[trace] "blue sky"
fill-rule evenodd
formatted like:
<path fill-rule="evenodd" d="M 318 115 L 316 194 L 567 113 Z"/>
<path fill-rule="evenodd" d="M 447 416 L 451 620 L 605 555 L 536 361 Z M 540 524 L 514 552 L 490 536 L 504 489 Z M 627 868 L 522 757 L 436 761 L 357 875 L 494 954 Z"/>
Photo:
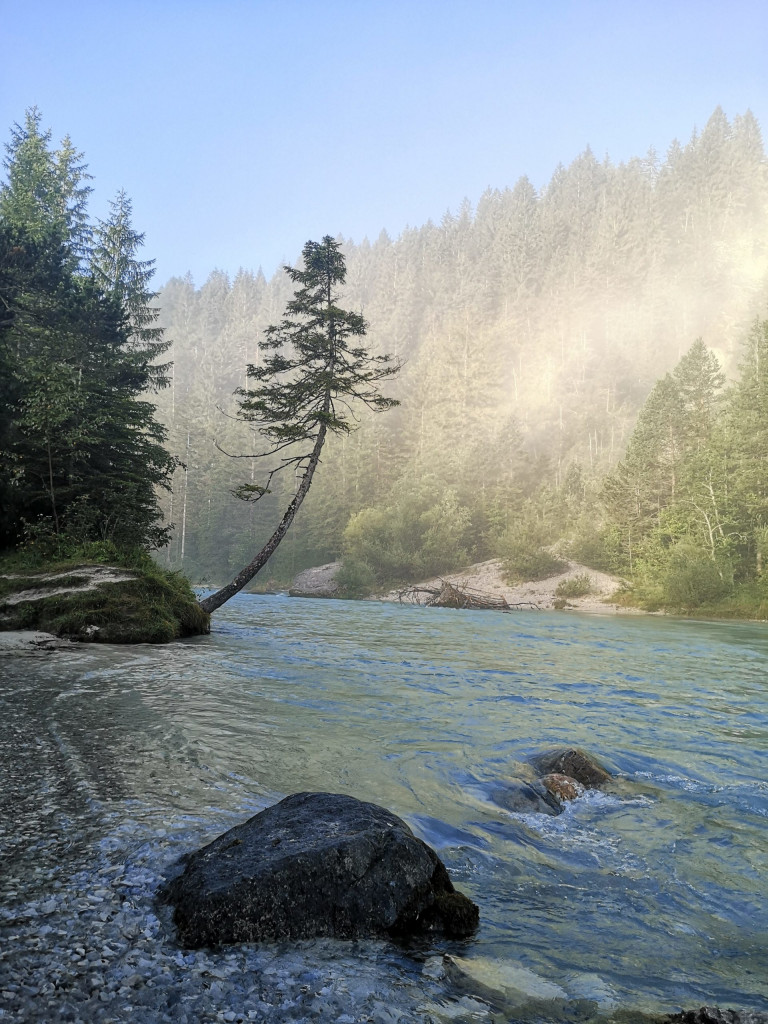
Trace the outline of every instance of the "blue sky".
<path fill-rule="evenodd" d="M 85 155 L 94 179 L 93 212 L 101 215 L 114 191 L 123 186 L 134 201 L 135 227 L 146 232 L 146 258 L 157 258 L 157 284 L 190 270 L 199 284 L 212 269 L 263 268 L 268 276 L 285 260 L 294 260 L 306 239 L 339 233 L 356 241 L 437 219 L 467 196 L 474 203 L 488 186 L 502 188 L 526 173 L 540 189 L 559 162 L 568 163 L 587 146 L 617 161 L 645 153 L 651 144 L 663 153 L 674 137 L 684 140 L 721 104 L 729 118 L 750 108 L 768 131 L 768 4 L 763 0 L 473 0 L 146 0 L 0 0 L 4 37 L 0 69 L 0 128 L 5 133 L 35 103 L 58 141 L 67 132 Z"/>

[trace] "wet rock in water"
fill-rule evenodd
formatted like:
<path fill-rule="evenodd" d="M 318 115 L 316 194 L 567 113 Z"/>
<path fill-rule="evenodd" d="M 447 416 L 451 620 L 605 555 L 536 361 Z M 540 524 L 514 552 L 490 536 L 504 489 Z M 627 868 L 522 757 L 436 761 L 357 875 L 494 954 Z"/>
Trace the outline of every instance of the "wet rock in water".
<path fill-rule="evenodd" d="M 542 777 L 553 774 L 561 774 L 573 779 L 588 789 L 598 788 L 611 780 L 612 776 L 590 755 L 581 749 L 573 748 L 558 748 L 541 753 L 530 758 L 530 762 Z"/>
<path fill-rule="evenodd" d="M 541 780 L 535 780 L 529 783 L 521 780 L 508 780 L 493 789 L 490 795 L 493 802 L 511 812 L 524 814 L 535 813 L 545 814 L 553 816 L 562 813 L 562 808 L 556 797 L 551 794 Z"/>
<path fill-rule="evenodd" d="M 480 957 L 468 959 L 446 954 L 443 959 L 447 978 L 458 987 L 490 1002 L 509 1006 L 522 1005 L 533 1000 L 568 1000 L 568 994 L 564 989 L 517 963 L 486 957 Z"/>
<path fill-rule="evenodd" d="M 592 1002 L 602 1011 L 608 1011 L 616 1009 L 619 1004 L 619 999 L 615 990 L 603 979 L 599 975 L 589 972 L 578 972 L 563 979 L 563 985 L 567 990 L 571 997 Z"/>
<path fill-rule="evenodd" d="M 475 903 L 454 889 L 446 869 L 435 852 L 413 834 L 406 823 L 384 808 L 343 795 L 301 792 L 288 797 L 232 829 L 186 859 L 186 868 L 161 892 L 161 898 L 175 907 L 173 918 L 181 945 L 194 948 L 228 943 L 327 936 L 344 939 L 441 931 L 455 937 L 470 935 L 478 925 L 479 913 Z"/>
<path fill-rule="evenodd" d="M 740 1010 L 728 1009 L 722 1009 L 710 1006 L 704 1006 L 698 1009 L 683 1011 L 665 1018 L 669 1022 L 676 1022 L 676 1024 L 768 1024 L 768 1014 L 762 1012 L 745 1009 Z"/>
<path fill-rule="evenodd" d="M 341 566 L 341 562 L 334 562 L 309 568 L 296 575 L 292 582 L 289 592 L 289 596 L 329 598 L 338 596 L 339 585 L 336 578 Z"/>
<path fill-rule="evenodd" d="M 551 773 L 541 778 L 540 782 L 547 790 L 560 804 L 572 801 L 583 795 L 585 791 L 585 787 L 574 779 L 569 776 L 559 773 Z"/>

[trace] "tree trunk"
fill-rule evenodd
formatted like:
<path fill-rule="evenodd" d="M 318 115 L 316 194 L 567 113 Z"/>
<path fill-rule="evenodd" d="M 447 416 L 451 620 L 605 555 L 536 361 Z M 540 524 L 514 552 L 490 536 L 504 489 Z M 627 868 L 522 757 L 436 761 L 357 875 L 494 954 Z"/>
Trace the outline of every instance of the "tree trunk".
<path fill-rule="evenodd" d="M 58 538 L 59 534 L 59 522 L 55 499 L 55 492 L 50 438 L 46 438 L 47 448 L 47 453 L 49 480 L 49 485 L 52 513 L 55 529 L 55 533 Z"/>
<path fill-rule="evenodd" d="M 324 441 L 327 427 L 322 422 L 306 469 L 301 484 L 284 514 L 277 528 L 268 541 L 251 562 L 226 586 L 199 602 L 200 607 L 206 612 L 212 613 L 247 585 L 266 563 L 279 545 L 289 528 L 310 487 Z"/>

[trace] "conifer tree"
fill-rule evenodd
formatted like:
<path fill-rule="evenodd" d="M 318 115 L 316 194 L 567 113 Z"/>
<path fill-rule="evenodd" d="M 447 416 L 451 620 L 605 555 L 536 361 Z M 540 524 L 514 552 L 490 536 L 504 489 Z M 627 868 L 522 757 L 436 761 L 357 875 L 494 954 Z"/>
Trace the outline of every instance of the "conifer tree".
<path fill-rule="evenodd" d="M 229 584 L 199 603 L 205 611 L 211 613 L 242 589 L 259 571 L 281 543 L 310 487 L 327 434 L 348 434 L 353 428 L 353 402 L 358 401 L 374 411 L 390 409 L 398 402 L 379 393 L 378 382 L 397 373 L 399 366 L 386 355 L 372 355 L 356 341 L 366 334 L 367 324 L 361 314 L 339 308 L 337 287 L 345 282 L 345 260 L 338 243 L 328 235 L 319 243 L 308 241 L 303 248 L 303 270 L 285 267 L 289 279 L 298 286 L 281 322 L 267 328 L 260 347 L 265 354 L 263 365 L 248 365 L 248 377 L 256 383 L 253 388 L 239 389 L 241 418 L 256 424 L 269 447 L 256 458 L 276 457 L 280 460 L 267 471 L 266 485 L 244 484 L 236 492 L 246 500 L 257 500 L 267 493 L 275 474 L 290 468 L 297 474 L 299 485 L 272 536 L 252 560 Z"/>
<path fill-rule="evenodd" d="M 730 390 L 727 399 L 726 429 L 727 459 L 730 499 L 734 507 L 733 512 L 746 554 L 759 553 L 758 535 L 768 524 L 768 320 L 755 320 L 745 342 L 739 379 Z"/>
<path fill-rule="evenodd" d="M 90 273 L 92 236 L 87 217 L 87 176 L 81 157 L 67 138 L 55 153 L 50 147 L 50 132 L 41 131 L 39 111 L 30 110 L 22 127 L 16 126 L 7 149 L 7 181 L 0 186 L 0 363 L 3 373 L 2 395 L 7 413 L 0 417 L 0 464 L 3 492 L 2 547 L 19 542 L 23 528 L 49 529 L 57 545 L 64 536 L 74 541 L 111 540 L 121 546 L 158 546 L 167 539 L 154 487 L 166 485 L 176 462 L 164 449 L 165 430 L 154 418 L 154 406 L 141 398 L 158 380 L 152 361 L 165 345 L 156 329 L 149 327 L 141 306 L 149 294 L 139 272 L 138 285 L 130 267 L 140 237 L 128 232 L 115 250 L 127 255 L 127 262 L 99 281 Z"/>
<path fill-rule="evenodd" d="M 663 511 L 675 505 L 676 533 L 697 531 L 696 520 L 702 518 L 709 526 L 711 513 L 717 519 L 719 511 L 712 478 L 713 444 L 719 396 L 724 377 L 714 356 L 699 338 L 672 372 L 667 374 L 655 385 L 640 413 L 624 457 L 604 482 L 603 497 L 611 525 L 618 528 L 624 540 L 627 564 L 631 569 L 632 551 L 660 524 Z"/>
<path fill-rule="evenodd" d="M 7 181 L 0 192 L 0 215 L 9 228 L 21 231 L 37 244 L 55 239 L 65 245 L 70 267 L 75 270 L 86 252 L 90 232 L 87 217 L 87 202 L 91 189 L 86 183 L 90 178 L 80 152 L 74 149 L 68 136 L 63 139 L 59 151 L 50 149 L 51 132 L 41 130 L 42 115 L 35 106 L 26 112 L 24 126 L 15 125 L 11 132 L 11 141 L 6 146 L 5 166 L 7 173 Z"/>
<path fill-rule="evenodd" d="M 137 260 L 137 254 L 144 243 L 145 234 L 135 231 L 132 222 L 132 202 L 122 188 L 110 203 L 110 214 L 107 220 L 99 220 L 95 229 L 89 263 L 92 276 L 102 290 L 116 295 L 120 301 L 130 325 L 132 346 L 153 358 L 167 350 L 170 343 L 163 339 L 163 330 L 155 324 L 160 313 L 153 303 L 158 294 L 150 288 L 150 283 L 154 273 L 154 260 Z"/>

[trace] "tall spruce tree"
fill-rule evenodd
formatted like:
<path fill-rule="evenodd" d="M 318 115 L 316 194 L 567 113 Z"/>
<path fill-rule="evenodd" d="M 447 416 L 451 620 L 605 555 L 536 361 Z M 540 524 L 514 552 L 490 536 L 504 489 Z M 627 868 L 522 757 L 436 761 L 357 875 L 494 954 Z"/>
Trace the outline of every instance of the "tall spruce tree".
<path fill-rule="evenodd" d="M 135 231 L 132 222 L 132 202 L 122 188 L 110 205 L 110 216 L 105 220 L 99 220 L 94 231 L 89 263 L 91 275 L 102 290 L 117 296 L 126 315 L 131 333 L 131 347 L 153 360 L 168 349 L 170 342 L 164 339 L 164 332 L 157 324 L 159 311 L 153 303 L 158 294 L 149 287 L 154 271 L 154 260 L 138 260 L 137 255 L 144 243 L 145 234 Z"/>
<path fill-rule="evenodd" d="M 696 533 L 703 523 L 711 537 L 711 520 L 719 521 L 720 512 L 713 481 L 714 438 L 719 400 L 724 378 L 716 359 L 699 338 L 673 370 L 656 383 L 640 413 L 624 457 L 603 483 L 603 499 L 611 526 L 619 530 L 626 559 L 625 568 L 632 569 L 633 552 L 662 521 L 662 513 L 675 506 L 675 533 Z M 664 518 L 668 527 L 672 521 L 668 513 Z"/>
<path fill-rule="evenodd" d="M 366 334 L 367 324 L 361 314 L 338 307 L 338 286 L 344 284 L 347 267 L 338 242 L 326 235 L 320 243 L 308 241 L 303 248 L 303 269 L 284 268 L 291 281 L 298 286 L 281 322 L 267 328 L 260 347 L 265 354 L 263 365 L 248 365 L 248 378 L 256 382 L 254 388 L 238 389 L 240 417 L 258 425 L 268 449 L 245 458 L 278 458 L 268 471 L 265 485 L 245 484 L 238 489 L 238 496 L 253 501 L 268 493 L 272 479 L 279 472 L 292 468 L 300 482 L 274 533 L 248 565 L 227 585 L 199 603 L 210 614 L 237 593 L 260 571 L 283 539 L 308 492 L 328 433 L 346 435 L 353 429 L 353 402 L 358 401 L 374 411 L 384 411 L 399 403 L 382 395 L 377 383 L 397 373 L 399 366 L 387 355 L 371 355 L 357 340 Z"/>
<path fill-rule="evenodd" d="M 8 178 L 0 193 L 0 215 L 10 228 L 22 232 L 35 243 L 48 243 L 54 238 L 64 245 L 69 267 L 75 270 L 86 253 L 90 234 L 87 214 L 87 201 L 92 188 L 86 184 L 91 177 L 82 161 L 83 154 L 74 148 L 68 136 L 64 138 L 58 151 L 50 149 L 51 132 L 41 129 L 42 114 L 34 106 L 26 112 L 24 125 L 15 125 L 11 131 L 11 141 L 7 144 L 4 164 Z"/>
<path fill-rule="evenodd" d="M 49 531 L 58 545 L 63 537 L 73 541 L 110 540 L 121 546 L 157 546 L 167 539 L 154 487 L 166 485 L 176 462 L 164 449 L 165 430 L 154 418 L 154 406 L 141 397 L 158 382 L 153 360 L 165 345 L 131 305 L 132 293 L 121 286 L 120 271 L 99 281 L 90 273 L 92 236 L 86 209 L 88 177 L 80 155 L 66 138 L 57 152 L 50 149 L 50 132 L 41 131 L 39 111 L 28 111 L 24 127 L 14 128 L 6 159 L 7 179 L 0 188 L 0 345 L 6 413 L 0 419 L 0 464 L 3 492 L 2 547 L 18 543 L 24 530 Z M 130 241 L 121 248 L 132 260 L 135 247 Z M 136 333 L 146 329 L 151 333 L 136 341 Z M 146 287 L 137 290 L 146 299 Z"/>
<path fill-rule="evenodd" d="M 762 572 L 763 555 L 762 532 L 768 525 L 768 320 L 758 320 L 754 322 L 745 342 L 739 378 L 727 395 L 725 435 L 729 495 L 741 540 L 744 555 L 750 559 L 754 557 Z"/>

